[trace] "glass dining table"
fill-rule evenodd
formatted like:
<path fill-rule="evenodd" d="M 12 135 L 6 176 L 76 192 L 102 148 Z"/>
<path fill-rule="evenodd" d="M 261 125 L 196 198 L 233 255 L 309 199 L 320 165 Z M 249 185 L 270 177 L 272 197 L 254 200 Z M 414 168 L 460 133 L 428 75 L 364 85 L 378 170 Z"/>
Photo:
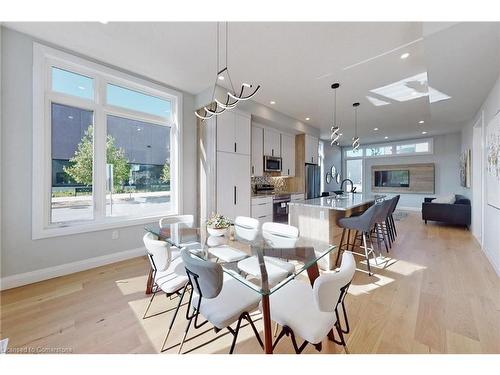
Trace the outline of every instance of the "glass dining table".
<path fill-rule="evenodd" d="M 167 242 L 171 245 L 181 249 L 186 249 L 196 256 L 206 261 L 219 262 L 224 272 L 239 281 L 244 286 L 250 289 L 261 296 L 264 328 L 264 348 L 266 353 L 272 354 L 272 334 L 270 312 L 270 296 L 289 282 L 305 271 L 312 286 L 319 273 L 318 263 L 326 260 L 337 247 L 334 245 L 306 238 L 299 238 L 294 248 L 279 248 L 273 247 L 262 237 L 261 233 L 251 240 L 242 238 L 234 231 L 234 227 L 230 227 L 227 234 L 223 236 L 210 236 L 206 229 L 193 226 L 187 223 L 177 223 L 161 227 L 157 224 L 145 225 L 145 230 L 156 235 L 159 239 Z M 270 262 L 265 262 L 264 258 L 274 258 L 294 264 L 295 270 L 278 282 L 272 280 L 269 275 L 268 269 Z M 221 247 L 229 248 L 240 254 L 237 262 L 223 262 L 212 254 L 211 249 Z M 237 268 L 239 261 L 249 257 L 255 257 L 259 270 L 252 275 L 248 275 Z M 153 284 L 152 273 L 150 271 L 146 293 L 150 292 Z M 329 338 L 333 340 L 333 332 L 330 332 Z"/>

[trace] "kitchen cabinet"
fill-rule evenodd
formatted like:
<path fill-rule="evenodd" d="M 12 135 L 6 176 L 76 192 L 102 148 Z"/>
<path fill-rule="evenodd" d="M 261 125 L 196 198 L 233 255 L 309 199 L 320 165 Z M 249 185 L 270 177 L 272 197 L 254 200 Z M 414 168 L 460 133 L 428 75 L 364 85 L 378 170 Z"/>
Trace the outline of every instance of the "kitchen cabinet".
<path fill-rule="evenodd" d="M 281 149 L 282 165 L 282 169 L 281 176 L 287 176 L 291 177 L 295 176 L 295 135 L 281 134 Z"/>
<path fill-rule="evenodd" d="M 250 141 L 251 123 L 250 116 L 227 110 L 222 114 L 217 116 L 216 120 L 217 122 L 217 151 L 241 154 L 250 155 Z"/>
<path fill-rule="evenodd" d="M 279 157 L 281 156 L 280 137 L 280 133 L 275 130 L 264 128 L 264 156 L 274 156 Z"/>
<path fill-rule="evenodd" d="M 272 197 L 252 197 L 251 213 L 251 217 L 258 220 L 260 225 L 266 222 L 273 222 L 273 201 Z"/>
<path fill-rule="evenodd" d="M 239 216 L 250 216 L 251 185 L 250 176 L 250 155 L 237 154 L 228 152 L 219 152 L 217 154 L 217 176 L 216 178 L 217 190 L 216 194 L 217 198 L 217 213 L 226 216 L 232 220 Z"/>
<path fill-rule="evenodd" d="M 263 146 L 264 138 L 263 132 L 264 132 L 263 128 L 255 126 L 251 126 L 251 172 L 252 176 L 263 176 Z"/>
<path fill-rule="evenodd" d="M 315 137 L 306 134 L 305 137 L 305 163 L 316 164 L 318 164 L 318 153 L 319 139 Z"/>

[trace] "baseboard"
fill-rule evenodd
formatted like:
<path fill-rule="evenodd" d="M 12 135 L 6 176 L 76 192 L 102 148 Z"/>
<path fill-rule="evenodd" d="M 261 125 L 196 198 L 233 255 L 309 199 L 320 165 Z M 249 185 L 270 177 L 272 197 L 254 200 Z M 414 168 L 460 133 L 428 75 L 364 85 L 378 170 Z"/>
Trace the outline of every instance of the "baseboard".
<path fill-rule="evenodd" d="M 411 207 L 398 206 L 397 209 L 398 210 L 404 211 L 408 211 L 421 212 L 421 207 L 413 207 L 409 206 Z"/>
<path fill-rule="evenodd" d="M 482 250 L 492 267 L 496 273 L 499 278 L 500 276 L 500 269 L 498 268 L 497 267 L 494 261 L 494 260 L 489 253 L 485 248 L 480 246 Z"/>
<path fill-rule="evenodd" d="M 145 254 L 145 248 L 141 247 L 124 251 L 74 262 L 55 266 L 33 271 L 4 277 L 0 279 L 0 290 L 5 290 L 41 281 L 82 271 L 117 262 L 140 256 Z"/>

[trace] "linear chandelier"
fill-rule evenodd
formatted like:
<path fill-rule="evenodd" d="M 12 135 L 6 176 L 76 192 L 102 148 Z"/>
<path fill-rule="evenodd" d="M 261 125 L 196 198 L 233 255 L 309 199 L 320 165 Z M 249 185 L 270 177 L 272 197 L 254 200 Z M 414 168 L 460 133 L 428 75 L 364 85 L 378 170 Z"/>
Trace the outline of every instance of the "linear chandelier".
<path fill-rule="evenodd" d="M 335 83 L 331 85 L 331 88 L 335 91 L 334 98 L 334 110 L 333 121 L 333 125 L 331 128 L 331 133 L 330 137 L 331 141 L 331 146 L 337 145 L 338 146 L 339 145 L 340 133 L 340 128 L 337 122 L 336 116 L 337 114 L 336 101 L 337 103 L 337 90 L 340 86 L 340 84 L 339 83 Z"/>
<path fill-rule="evenodd" d="M 215 80 L 211 103 L 200 110 L 195 111 L 195 115 L 202 120 L 206 120 L 221 114 L 226 110 L 235 108 L 239 102 L 248 100 L 254 96 L 261 86 L 259 85 L 249 94 L 245 94 L 245 92 L 253 88 L 253 84 L 242 83 L 239 93 L 235 91 L 230 75 L 228 65 L 228 22 L 225 22 L 225 57 L 224 66 L 220 70 L 219 59 L 220 52 L 219 43 L 219 35 L 220 23 L 217 21 L 217 31 L 216 35 L 217 39 L 216 47 L 217 51 L 217 74 Z M 227 91 L 227 95 L 224 102 L 218 100 L 215 95 L 218 80 L 224 81 L 226 75 L 230 85 L 230 91 Z"/>
<path fill-rule="evenodd" d="M 353 150 L 357 150 L 359 148 L 360 144 L 359 138 L 357 135 L 357 110 L 360 104 L 359 102 L 355 102 L 357 103 L 353 103 L 354 111 L 354 117 L 355 129 L 354 136 L 352 139 L 352 146 Z"/>

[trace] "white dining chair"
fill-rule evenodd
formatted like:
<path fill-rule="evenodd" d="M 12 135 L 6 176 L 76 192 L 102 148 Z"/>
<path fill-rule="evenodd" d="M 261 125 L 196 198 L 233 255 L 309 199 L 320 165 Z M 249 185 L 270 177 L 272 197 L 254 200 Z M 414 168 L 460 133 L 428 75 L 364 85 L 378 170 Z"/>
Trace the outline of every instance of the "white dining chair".
<path fill-rule="evenodd" d="M 242 321 L 246 320 L 250 325 L 262 349 L 263 343 L 249 313 L 258 309 L 260 298 L 259 294 L 232 277 L 224 273 L 221 265 L 217 263 L 200 259 L 191 254 L 189 250 L 182 250 L 181 255 L 189 280 L 189 284 L 192 290 L 186 311 L 187 326 L 179 347 L 179 354 L 181 352 L 189 330 L 192 323 L 196 330 L 209 322 L 213 325 L 216 332 L 226 328 L 233 335 L 233 339 L 229 354 L 233 353 Z M 198 323 L 199 315 L 205 318 L 204 322 Z M 235 322 L 235 328 L 230 327 Z"/>
<path fill-rule="evenodd" d="M 297 228 L 286 224 L 267 222 L 262 225 L 262 235 L 266 243 L 273 248 L 294 248 L 299 238 L 299 232 Z M 294 272 L 295 268 L 294 264 L 287 262 L 276 257 L 264 256 L 264 262 L 268 276 L 269 286 L 276 285 Z M 259 262 L 257 256 L 252 256 L 238 262 L 237 266 L 242 271 L 252 276 L 260 278 L 261 272 Z"/>
<path fill-rule="evenodd" d="M 174 310 L 170 309 L 148 316 L 147 314 L 157 293 L 163 291 L 167 297 L 178 296 L 179 300 L 173 316 L 166 336 L 162 346 L 162 351 L 175 320 L 183 299 L 188 280 L 182 260 L 180 256 L 174 259 L 172 257 L 171 247 L 167 242 L 158 240 L 157 236 L 148 232 L 143 236 L 143 240 L 152 270 L 153 287 L 152 288 L 152 295 L 143 317 L 145 319 L 165 313 Z"/>
<path fill-rule="evenodd" d="M 350 284 L 353 278 L 356 266 L 354 257 L 351 252 L 345 251 L 342 256 L 342 262 L 339 270 L 335 272 L 323 273 L 315 281 L 313 287 L 306 281 L 296 280 L 291 281 L 270 296 L 270 307 L 271 319 L 283 327 L 280 333 L 273 344 L 273 349 L 284 335 L 291 336 L 293 346 L 297 354 L 301 353 L 308 343 L 314 345 L 320 352 L 322 340 L 327 337 L 330 331 L 335 328 L 340 338 L 339 340 L 333 339 L 337 344 L 342 345 L 347 353 L 347 348 L 343 333 L 349 333 L 349 326 L 344 301 Z M 341 307 L 346 327 L 342 328 L 339 311 Z M 295 336 L 300 336 L 304 341 L 299 347 Z"/>
<path fill-rule="evenodd" d="M 164 217 L 159 220 L 159 224 L 160 228 L 165 228 L 171 225 L 176 224 L 183 224 L 188 227 L 194 227 L 194 215 L 173 215 L 171 216 Z M 180 250 L 185 247 L 196 248 L 200 248 L 201 244 L 198 242 L 188 242 L 180 244 L 179 243 L 179 247 L 173 246 L 171 247 L 173 260 L 174 259 L 180 256 Z M 172 231 L 172 237 L 176 235 L 175 231 Z"/>
<path fill-rule="evenodd" d="M 252 242 L 258 236 L 259 230 L 259 221 L 253 218 L 241 216 L 237 216 L 234 221 L 234 228 L 236 236 L 240 239 Z M 219 260 L 227 263 L 236 262 L 248 257 L 248 254 L 240 250 L 225 244 L 208 248 L 209 252 Z M 210 241 L 207 240 L 208 245 Z"/>

